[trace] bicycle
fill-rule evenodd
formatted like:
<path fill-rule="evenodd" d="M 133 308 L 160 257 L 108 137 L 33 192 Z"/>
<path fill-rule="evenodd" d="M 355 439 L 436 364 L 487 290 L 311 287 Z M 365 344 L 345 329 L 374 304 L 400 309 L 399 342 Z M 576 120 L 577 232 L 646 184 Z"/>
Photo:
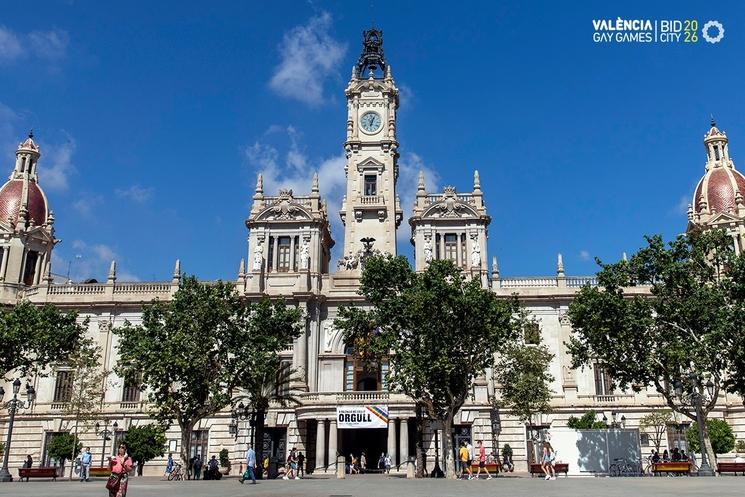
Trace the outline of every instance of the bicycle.
<path fill-rule="evenodd" d="M 168 481 L 180 481 L 184 480 L 184 474 L 182 470 L 182 466 L 179 464 L 175 464 L 173 469 L 169 475 L 168 476 Z"/>
<path fill-rule="evenodd" d="M 612 477 L 617 477 L 622 476 L 626 477 L 633 476 L 637 476 L 642 473 L 640 464 L 635 462 L 630 462 L 623 458 L 616 458 L 609 468 L 609 475 Z"/>

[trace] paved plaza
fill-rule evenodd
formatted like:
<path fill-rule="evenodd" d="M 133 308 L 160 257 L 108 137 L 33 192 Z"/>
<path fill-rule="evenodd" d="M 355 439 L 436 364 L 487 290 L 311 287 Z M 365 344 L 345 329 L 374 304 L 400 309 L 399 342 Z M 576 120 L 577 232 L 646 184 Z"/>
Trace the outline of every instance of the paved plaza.
<path fill-rule="evenodd" d="M 298 481 L 276 480 L 240 485 L 234 477 L 215 482 L 208 481 L 190 482 L 167 482 L 148 477 L 131 479 L 127 497 L 192 497 L 219 496 L 232 497 L 255 496 L 311 497 L 427 497 L 463 495 L 525 497 L 580 496 L 606 497 L 715 496 L 742 496 L 745 491 L 745 477 L 728 476 L 716 478 L 681 477 L 675 478 L 567 478 L 561 477 L 555 481 L 524 477 L 495 478 L 489 481 L 449 481 L 441 479 L 408 480 L 404 478 L 373 475 L 365 475 L 339 480 L 328 478 L 311 478 Z M 0 496 L 28 497 L 68 497 L 106 496 L 105 480 L 99 479 L 85 484 L 65 481 L 0 484 Z"/>

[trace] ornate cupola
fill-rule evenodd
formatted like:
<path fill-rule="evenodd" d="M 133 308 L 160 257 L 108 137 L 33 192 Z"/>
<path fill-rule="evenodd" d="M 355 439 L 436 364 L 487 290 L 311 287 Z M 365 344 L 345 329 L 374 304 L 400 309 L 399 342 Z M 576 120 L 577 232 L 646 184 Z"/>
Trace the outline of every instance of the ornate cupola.
<path fill-rule="evenodd" d="M 688 210 L 688 217 L 689 221 L 688 230 L 724 228 L 731 234 L 738 252 L 745 246 L 745 235 L 743 229 L 745 222 L 745 205 L 742 200 L 745 193 L 745 177 L 736 169 L 733 161 L 730 157 L 726 133 L 718 129 L 712 118 L 710 130 L 704 135 L 704 144 L 707 156 L 704 175 L 698 183 L 695 189 L 693 198 Z"/>
<path fill-rule="evenodd" d="M 19 144 L 16 153 L 15 165 L 8 180 L 0 189 L 0 281 L 4 300 L 8 291 L 14 292 L 20 287 L 38 285 L 51 260 L 51 251 L 58 241 L 54 237 L 54 217 L 48 206 L 46 197 L 38 182 L 38 162 L 41 155 L 39 146 L 35 142 L 31 131 L 26 140 Z"/>

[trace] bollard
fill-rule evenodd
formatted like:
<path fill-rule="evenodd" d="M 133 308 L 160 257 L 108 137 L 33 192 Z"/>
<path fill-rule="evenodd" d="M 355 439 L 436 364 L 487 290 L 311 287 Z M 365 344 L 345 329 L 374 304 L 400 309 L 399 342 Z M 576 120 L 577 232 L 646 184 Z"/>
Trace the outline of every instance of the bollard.
<path fill-rule="evenodd" d="M 411 479 L 415 478 L 415 465 L 413 460 L 410 456 L 407 460 L 407 466 L 406 475 L 407 479 Z"/>
<path fill-rule="evenodd" d="M 336 475 L 337 479 L 343 479 L 345 478 L 345 474 L 346 460 L 344 456 L 338 456 L 336 460 Z"/>

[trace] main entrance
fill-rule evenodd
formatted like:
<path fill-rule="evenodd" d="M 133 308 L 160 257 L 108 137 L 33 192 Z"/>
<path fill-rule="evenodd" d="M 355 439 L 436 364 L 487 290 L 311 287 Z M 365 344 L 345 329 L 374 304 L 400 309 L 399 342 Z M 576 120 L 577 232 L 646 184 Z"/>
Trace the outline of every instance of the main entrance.
<path fill-rule="evenodd" d="M 377 428 L 366 428 L 362 429 L 339 429 L 338 432 L 340 452 L 345 458 L 348 464 L 351 460 L 349 455 L 354 454 L 358 459 L 364 451 L 367 464 L 367 468 L 372 469 L 377 468 L 378 460 L 382 453 L 387 452 L 387 429 Z M 395 425 L 391 424 L 388 429 L 395 429 Z"/>

